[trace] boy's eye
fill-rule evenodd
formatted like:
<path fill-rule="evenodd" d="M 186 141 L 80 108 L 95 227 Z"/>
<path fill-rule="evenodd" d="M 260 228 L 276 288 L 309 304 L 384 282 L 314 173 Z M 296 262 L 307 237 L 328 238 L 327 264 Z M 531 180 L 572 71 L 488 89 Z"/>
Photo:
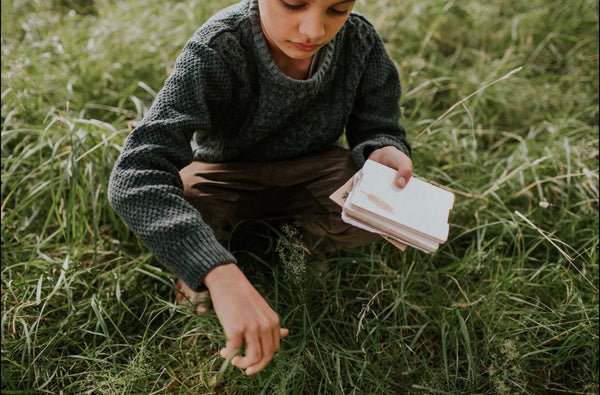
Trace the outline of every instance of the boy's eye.
<path fill-rule="evenodd" d="M 344 9 L 342 10 L 334 8 L 330 8 L 329 11 L 332 14 L 338 16 L 343 16 L 347 14 L 348 14 L 349 9 Z"/>
<path fill-rule="evenodd" d="M 305 4 L 292 4 L 287 2 L 283 0 L 280 0 L 281 4 L 286 8 L 292 11 L 297 11 L 305 7 Z M 344 9 L 333 8 L 333 7 L 328 9 L 328 13 L 329 13 L 335 16 L 344 16 L 348 14 L 349 10 L 349 8 L 342 8 Z"/>
<path fill-rule="evenodd" d="M 286 8 L 293 11 L 299 10 L 305 6 L 302 4 L 299 5 L 293 4 L 288 3 L 282 0 L 281 0 L 281 4 Z"/>

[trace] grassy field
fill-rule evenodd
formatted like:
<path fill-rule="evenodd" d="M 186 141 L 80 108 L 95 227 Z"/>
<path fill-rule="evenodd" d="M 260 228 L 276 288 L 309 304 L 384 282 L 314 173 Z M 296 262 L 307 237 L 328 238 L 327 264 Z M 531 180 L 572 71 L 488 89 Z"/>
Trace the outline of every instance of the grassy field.
<path fill-rule="evenodd" d="M 218 357 L 225 338 L 214 313 L 195 316 L 173 302 L 173 278 L 115 215 L 107 201 L 107 181 L 124 139 L 148 109 L 186 40 L 204 20 L 231 1 L 153 0 L 2 0 L 1 28 L 2 36 L 2 320 L 2 393 L 180 394 L 449 393 L 510 394 L 599 393 L 599 284 L 598 1 L 439 0 L 361 1 L 356 6 L 378 29 L 399 69 L 403 90 L 403 121 L 413 145 L 415 173 L 456 193 L 449 241 L 432 256 L 410 249 L 403 253 L 384 243 L 336 253 L 317 263 L 299 252 L 294 236 L 278 228 L 271 233 L 273 244 L 269 250 L 246 248 L 246 236 L 235 235 L 233 248 L 249 278 L 273 306 L 291 332 L 267 370 L 248 378 Z"/>

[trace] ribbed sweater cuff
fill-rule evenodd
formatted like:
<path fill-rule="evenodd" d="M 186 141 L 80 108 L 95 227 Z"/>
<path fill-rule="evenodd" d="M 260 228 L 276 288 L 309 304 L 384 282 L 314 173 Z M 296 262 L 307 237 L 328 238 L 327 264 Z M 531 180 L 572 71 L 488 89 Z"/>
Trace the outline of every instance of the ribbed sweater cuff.
<path fill-rule="evenodd" d="M 204 277 L 213 269 L 218 266 L 231 263 L 238 263 L 233 255 L 218 242 L 209 242 L 199 234 L 192 234 L 181 241 L 167 252 L 162 254 L 154 252 L 158 259 L 169 269 L 186 283 L 192 290 L 199 291 L 206 289 L 203 283 Z"/>

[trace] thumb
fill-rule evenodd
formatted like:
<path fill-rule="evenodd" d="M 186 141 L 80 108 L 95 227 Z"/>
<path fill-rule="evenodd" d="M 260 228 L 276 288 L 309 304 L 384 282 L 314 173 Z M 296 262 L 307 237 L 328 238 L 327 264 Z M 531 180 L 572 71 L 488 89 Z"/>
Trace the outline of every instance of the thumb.
<path fill-rule="evenodd" d="M 401 168 L 397 173 L 396 178 L 395 180 L 397 185 L 401 188 L 403 188 L 407 185 L 409 181 L 412 176 L 412 168 Z"/>
<path fill-rule="evenodd" d="M 286 337 L 289 333 L 289 329 L 285 328 L 280 328 L 280 338 L 282 338 Z"/>

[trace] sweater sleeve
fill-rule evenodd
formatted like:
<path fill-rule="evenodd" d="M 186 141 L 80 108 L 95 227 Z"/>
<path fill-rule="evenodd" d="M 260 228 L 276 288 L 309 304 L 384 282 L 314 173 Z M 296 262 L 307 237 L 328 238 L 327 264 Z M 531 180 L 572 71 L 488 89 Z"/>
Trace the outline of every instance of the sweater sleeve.
<path fill-rule="evenodd" d="M 226 100 L 231 87 L 223 65 L 216 53 L 205 46 L 190 40 L 178 58 L 174 68 L 147 115 L 126 139 L 121 154 L 112 171 L 109 183 L 109 200 L 114 209 L 129 227 L 164 265 L 195 291 L 203 288 L 203 279 L 212 268 L 222 264 L 235 263 L 234 257 L 216 239 L 212 231 L 195 208 L 184 199 L 183 186 L 179 173 L 181 169 L 192 162 L 193 156 L 190 141 L 194 132 L 198 130 L 210 130 L 212 113 Z"/>
<path fill-rule="evenodd" d="M 411 149 L 406 137 L 405 130 L 399 122 L 400 114 L 399 104 L 401 91 L 398 73 L 395 65 L 387 53 L 383 43 L 377 34 L 358 88 L 346 131 L 347 138 L 350 145 L 355 163 L 361 168 L 372 151 L 387 146 L 394 146 L 409 156 L 411 155 Z"/>

